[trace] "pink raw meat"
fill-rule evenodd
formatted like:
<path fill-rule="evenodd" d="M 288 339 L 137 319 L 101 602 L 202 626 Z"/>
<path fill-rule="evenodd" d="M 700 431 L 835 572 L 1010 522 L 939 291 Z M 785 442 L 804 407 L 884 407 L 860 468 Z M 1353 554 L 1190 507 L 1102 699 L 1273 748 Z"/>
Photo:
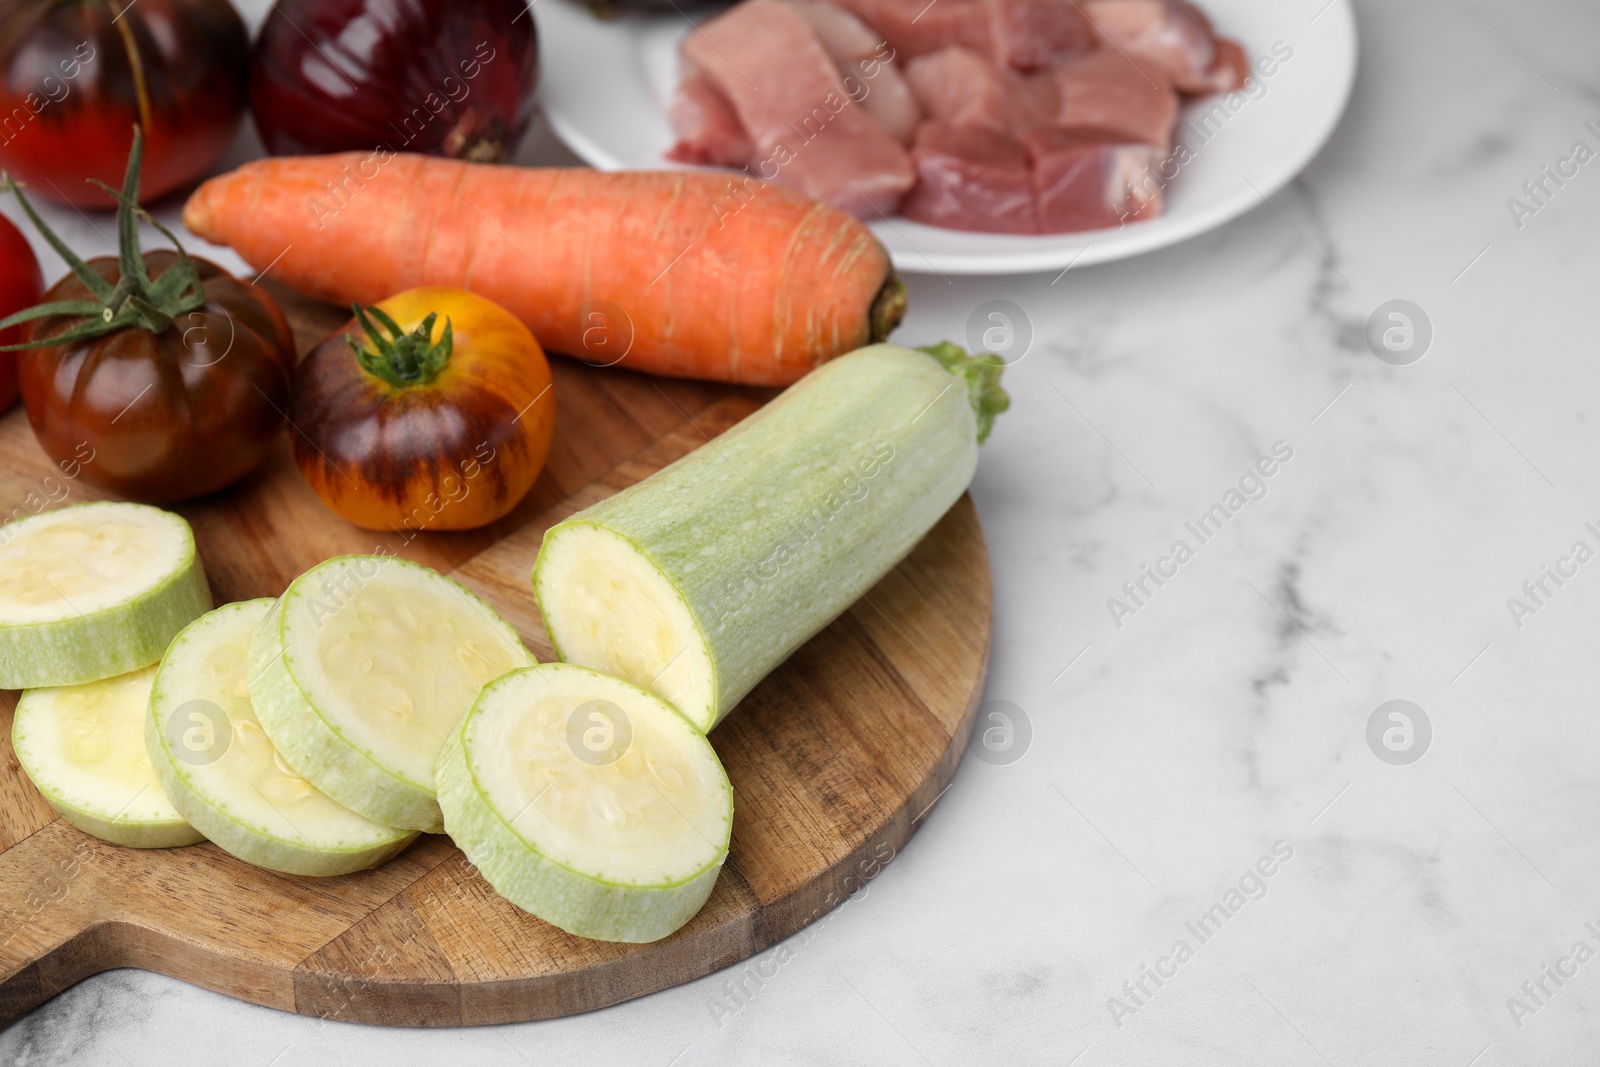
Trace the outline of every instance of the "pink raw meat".
<path fill-rule="evenodd" d="M 1083 0 L 1089 17 L 1100 34 L 1107 42 L 1130 57 L 1160 67 L 1180 91 L 1191 93 L 1213 92 L 1210 73 L 1216 57 L 1216 39 L 1209 19 L 1201 10 L 1185 0 Z"/>
<path fill-rule="evenodd" d="M 913 57 L 936 51 L 951 45 L 959 45 L 987 55 L 992 55 L 992 33 L 989 0 L 840 0 L 841 4 L 889 42 L 901 63 Z"/>
<path fill-rule="evenodd" d="M 1160 70 L 1142 69 L 1114 49 L 1106 48 L 1067 60 L 1053 71 L 1059 99 L 1055 125 L 1063 127 L 1089 127 L 1112 131 L 1129 140 L 1169 148 L 1178 117 L 1179 100 Z"/>
<path fill-rule="evenodd" d="M 718 89 L 701 74 L 687 64 L 668 111 L 670 122 L 679 140 L 668 153 L 669 158 L 686 163 L 741 167 L 750 162 L 753 146 L 731 105 Z"/>
<path fill-rule="evenodd" d="M 995 61 L 1023 71 L 1033 71 L 1095 48 L 1099 38 L 1093 26 L 1074 0 L 988 0 Z"/>
<path fill-rule="evenodd" d="M 921 117 L 921 112 L 901 72 L 892 62 L 893 48 L 850 12 L 826 0 L 790 0 L 807 20 L 843 75 L 846 90 L 902 144 L 910 145 Z"/>
<path fill-rule="evenodd" d="M 905 217 L 931 225 L 969 231 L 1031 234 L 1039 231 L 1033 182 L 1028 158 L 1018 141 L 1007 135 L 979 127 L 960 127 L 929 121 L 919 129 L 913 155 L 919 181 L 901 206 Z"/>
<path fill-rule="evenodd" d="M 1039 130 L 1023 138 L 1023 146 L 1033 166 L 1032 175 L 1037 204 L 1037 224 L 1039 233 L 1079 232 L 1120 226 L 1124 223 L 1159 215 L 1163 206 L 1162 185 L 1156 174 L 1160 151 L 1151 145 L 1122 143 L 1099 131 Z"/>
<path fill-rule="evenodd" d="M 784 0 L 748 0 L 704 23 L 684 39 L 682 51 L 729 100 L 755 147 L 750 167 L 758 177 L 778 182 L 863 217 L 892 213 L 915 179 L 907 151 L 860 105 L 850 99 L 838 69 L 803 16 Z"/>
<path fill-rule="evenodd" d="M 961 127 L 980 127 L 1016 134 L 1054 123 L 1058 105 L 1055 83 L 1048 74 L 1025 76 L 1000 67 L 986 57 L 968 49 L 954 46 L 911 60 L 906 67 L 906 77 L 923 111 L 934 121 Z"/>
<path fill-rule="evenodd" d="M 891 44 L 901 61 L 955 45 L 964 47 L 1026 72 L 1046 66 L 1056 60 L 1094 47 L 1098 39 L 1092 24 L 1075 0 L 838 0 Z"/>
<path fill-rule="evenodd" d="M 1250 60 L 1242 45 L 1231 39 L 1218 37 L 1216 41 L 1216 51 L 1212 65 L 1207 74 L 1210 92 L 1224 93 L 1241 90 L 1248 84 L 1251 72 Z"/>

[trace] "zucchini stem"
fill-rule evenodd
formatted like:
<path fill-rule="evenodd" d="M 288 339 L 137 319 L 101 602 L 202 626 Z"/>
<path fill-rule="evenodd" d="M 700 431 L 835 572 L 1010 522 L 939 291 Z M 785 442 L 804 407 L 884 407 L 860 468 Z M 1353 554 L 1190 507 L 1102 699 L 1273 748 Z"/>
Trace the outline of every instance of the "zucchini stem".
<path fill-rule="evenodd" d="M 969 401 L 977 418 L 977 440 L 980 445 L 990 436 L 996 416 L 1010 407 L 1010 399 L 1000 382 L 1005 365 L 1001 357 L 992 353 L 970 355 L 958 345 L 950 342 L 942 342 L 936 345 L 921 347 L 917 349 L 935 359 L 949 372 L 959 378 L 966 384 Z"/>

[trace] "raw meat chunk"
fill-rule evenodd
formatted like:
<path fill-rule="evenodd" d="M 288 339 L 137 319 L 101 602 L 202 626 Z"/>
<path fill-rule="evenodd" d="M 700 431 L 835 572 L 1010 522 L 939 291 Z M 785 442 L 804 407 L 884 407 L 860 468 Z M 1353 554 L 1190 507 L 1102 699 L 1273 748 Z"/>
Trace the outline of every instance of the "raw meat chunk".
<path fill-rule="evenodd" d="M 1130 57 L 1153 65 L 1166 72 L 1173 85 L 1183 92 L 1202 93 L 1212 92 L 1210 73 L 1216 57 L 1216 41 L 1210 21 L 1201 10 L 1185 0 L 1084 0 L 1086 12 L 1100 35 L 1110 44 Z"/>
<path fill-rule="evenodd" d="M 889 42 L 900 62 L 953 45 L 960 45 L 987 56 L 992 54 L 992 33 L 989 0 L 840 0 L 841 4 Z"/>
<path fill-rule="evenodd" d="M 912 154 L 919 180 L 901 207 L 904 216 L 933 226 L 972 231 L 1029 234 L 1039 232 L 1034 187 L 1028 157 L 1016 139 L 993 130 L 928 122 L 920 128 Z"/>
<path fill-rule="evenodd" d="M 679 140 L 668 153 L 669 158 L 686 163 L 740 167 L 749 162 L 753 146 L 731 105 L 718 89 L 702 75 L 685 63 L 685 69 L 669 109 L 669 120 Z"/>
<path fill-rule="evenodd" d="M 672 159 L 734 167 L 868 218 L 901 210 L 908 218 L 946 228 L 993 233 L 1058 233 L 1114 227 L 1160 214 L 1168 176 L 1160 172 L 1176 133 L 1182 96 L 1229 92 L 1244 88 L 1254 71 L 1241 44 L 1215 35 L 1210 19 L 1190 0 L 745 0 L 697 27 L 682 43 L 683 74 L 669 113 L 678 136 Z"/>
<path fill-rule="evenodd" d="M 754 146 L 750 169 L 760 178 L 776 181 L 862 217 L 893 213 L 914 179 L 909 155 L 875 118 L 849 97 L 838 69 L 805 18 L 784 0 L 748 0 L 709 20 L 684 39 L 683 52 L 728 99 Z"/>
<path fill-rule="evenodd" d="M 997 66 L 985 56 L 961 47 L 952 47 L 911 60 L 906 67 L 906 77 L 919 104 L 930 119 L 950 125 L 981 127 L 1019 135 L 1039 126 L 1054 124 L 1058 105 L 1055 83 L 1048 74 L 1024 76 Z"/>
<path fill-rule="evenodd" d="M 1156 172 L 1160 154 L 1155 146 L 1125 143 L 1099 131 L 1041 130 L 1024 137 L 1023 146 L 1033 166 L 1032 177 L 1037 203 L 1038 233 L 1075 232 L 1108 228 L 1160 214 L 1163 205 L 1162 184 Z"/>
<path fill-rule="evenodd" d="M 1087 17 L 1073 0 L 989 0 L 993 54 L 996 61 L 1022 71 L 1033 71 L 1096 48 L 1098 35 Z"/>
<path fill-rule="evenodd" d="M 1095 47 L 1098 37 L 1090 20 L 1074 0 L 838 0 L 889 42 L 902 61 L 953 46 L 963 47 L 1025 72 L 1043 67 L 1056 60 Z"/>
<path fill-rule="evenodd" d="M 1053 71 L 1059 99 L 1055 125 L 1062 127 L 1091 127 L 1115 132 L 1130 140 L 1169 148 L 1179 112 L 1179 98 L 1158 69 L 1143 69 L 1113 49 L 1107 48 L 1067 60 Z"/>
<path fill-rule="evenodd" d="M 842 73 L 846 90 L 902 144 L 910 145 L 922 114 L 901 72 L 892 62 L 894 51 L 885 40 L 848 11 L 826 0 L 791 0 L 810 25 Z"/>
<path fill-rule="evenodd" d="M 1234 40 L 1226 38 L 1217 38 L 1215 58 L 1208 74 L 1209 87 L 1207 91 L 1221 93 L 1242 90 L 1248 83 L 1251 72 L 1250 61 L 1242 45 Z"/>

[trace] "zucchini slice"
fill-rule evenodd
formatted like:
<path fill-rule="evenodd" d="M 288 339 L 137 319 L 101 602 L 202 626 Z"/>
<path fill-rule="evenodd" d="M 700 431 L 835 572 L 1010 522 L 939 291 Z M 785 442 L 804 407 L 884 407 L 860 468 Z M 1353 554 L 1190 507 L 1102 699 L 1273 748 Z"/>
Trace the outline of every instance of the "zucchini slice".
<path fill-rule="evenodd" d="M 391 556 L 349 556 L 330 559 L 295 579 L 261 627 L 252 643 L 250 694 L 265 729 L 289 763 L 331 798 L 379 823 L 439 833 L 444 826 L 434 792 L 434 768 L 447 734 L 468 710 L 484 684 L 506 672 L 536 662 L 515 633 L 489 605 L 457 583 L 428 568 Z"/>
<path fill-rule="evenodd" d="M 176 809 L 220 848 L 249 863 L 288 874 L 323 876 L 344 874 L 374 866 L 398 852 L 416 836 L 413 832 L 377 824 L 334 802 L 291 768 L 272 745 L 252 709 L 247 688 L 247 652 L 255 629 L 276 603 L 271 598 L 229 604 L 203 616 L 176 636 L 157 670 L 145 724 L 145 743 L 156 773 Z"/>
<path fill-rule="evenodd" d="M 877 344 L 826 363 L 727 433 L 643 481 L 575 515 L 547 532 L 532 575 L 535 593 L 558 658 L 622 677 L 667 699 L 703 732 L 715 726 L 764 676 L 853 603 L 908 554 L 965 490 L 976 468 L 979 444 L 1008 400 L 1000 385 L 997 357 L 974 357 L 949 344 L 922 350 Z"/>
<path fill-rule="evenodd" d="M 146 505 L 117 502 L 93 502 L 27 516 L 0 527 L 0 688 L 19 689 L 75 685 L 129 673 L 157 662 L 175 633 L 210 608 L 210 594 L 188 523 L 179 515 Z"/>
<path fill-rule="evenodd" d="M 82 831 L 115 844 L 138 848 L 182 847 L 203 840 L 203 836 L 181 816 L 165 796 L 145 748 L 143 732 L 155 670 L 151 668 L 77 686 L 32 689 L 23 693 L 16 708 L 12 737 L 15 754 L 24 771 L 57 812 Z"/>
<path fill-rule="evenodd" d="M 436 778 L 448 834 L 477 864 L 485 878 L 505 899 L 572 934 L 606 941 L 649 942 L 668 936 L 695 915 L 709 896 L 728 851 L 733 815 L 732 787 L 709 742 L 668 704 L 636 686 L 582 667 L 553 663 L 517 670 L 487 685 L 441 753 Z"/>

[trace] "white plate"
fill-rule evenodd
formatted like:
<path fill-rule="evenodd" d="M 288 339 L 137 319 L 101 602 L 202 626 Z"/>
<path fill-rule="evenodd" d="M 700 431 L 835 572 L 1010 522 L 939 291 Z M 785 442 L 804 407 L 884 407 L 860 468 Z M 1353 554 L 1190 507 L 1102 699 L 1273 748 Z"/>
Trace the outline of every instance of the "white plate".
<path fill-rule="evenodd" d="M 1348 100 L 1358 61 L 1352 0 L 1200 0 L 1221 32 L 1241 40 L 1253 58 L 1288 49 L 1293 54 L 1243 94 L 1200 100 L 1186 109 L 1179 138 L 1193 153 L 1167 188 L 1167 212 L 1161 217 L 1110 230 L 1049 236 L 977 234 L 932 227 L 899 218 L 871 223 L 901 271 L 949 274 L 993 274 L 1057 269 L 1116 260 L 1170 245 L 1217 227 L 1256 206 L 1292 179 L 1314 156 L 1332 132 Z M 663 156 L 675 140 L 665 113 L 676 79 L 678 42 L 689 29 L 688 15 L 628 15 L 602 22 L 570 0 L 549 0 L 537 8 L 543 65 L 542 102 L 553 129 L 581 158 L 601 170 L 677 168 Z M 1214 106 L 1231 101 L 1238 109 L 1210 121 L 1209 138 L 1195 126 Z"/>

